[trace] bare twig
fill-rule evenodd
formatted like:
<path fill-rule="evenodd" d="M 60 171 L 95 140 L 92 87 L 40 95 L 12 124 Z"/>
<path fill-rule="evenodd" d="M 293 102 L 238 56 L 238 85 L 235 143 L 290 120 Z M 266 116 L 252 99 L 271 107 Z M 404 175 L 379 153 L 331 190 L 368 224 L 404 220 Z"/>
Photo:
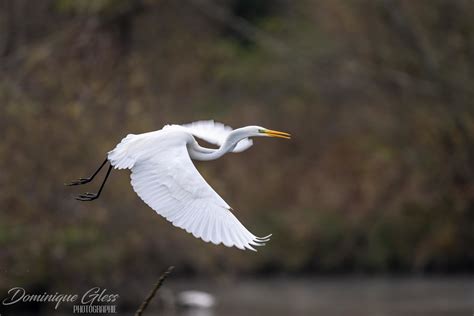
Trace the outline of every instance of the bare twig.
<path fill-rule="evenodd" d="M 172 271 L 174 268 L 174 266 L 170 266 L 160 277 L 154 287 L 151 291 L 147 297 L 143 302 L 135 314 L 135 316 L 141 316 L 143 312 L 144 312 L 148 305 L 155 295 L 157 291 L 162 285 L 164 281 Z"/>

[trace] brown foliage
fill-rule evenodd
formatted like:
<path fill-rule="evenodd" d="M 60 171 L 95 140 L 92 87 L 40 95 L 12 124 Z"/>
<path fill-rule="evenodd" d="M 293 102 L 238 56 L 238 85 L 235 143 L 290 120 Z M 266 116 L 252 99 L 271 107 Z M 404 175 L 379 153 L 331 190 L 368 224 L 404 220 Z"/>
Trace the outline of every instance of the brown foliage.
<path fill-rule="evenodd" d="M 97 281 L 126 282 L 132 273 L 142 272 L 136 279 L 145 278 L 159 267 L 172 264 L 178 267 L 176 273 L 219 273 L 284 271 L 472 271 L 474 232 L 474 120 L 473 116 L 474 30 L 473 3 L 466 1 L 276 1 L 261 1 L 273 10 L 236 10 L 232 2 L 202 1 L 136 1 L 132 2 L 98 1 L 99 6 L 79 6 L 72 0 L 33 2 L 1 1 L 0 68 L 0 167 L 0 268 L 0 288 L 20 279 L 29 282 L 51 280 L 61 285 L 85 275 Z M 295 138 L 289 143 L 257 140 L 251 151 L 198 165 L 204 177 L 233 207 L 244 224 L 258 234 L 274 233 L 272 241 L 257 254 L 205 244 L 155 215 L 131 190 L 126 172 L 114 172 L 101 199 L 89 204 L 76 202 L 63 182 L 90 173 L 124 135 L 158 129 L 167 123 L 180 123 L 211 118 L 235 126 L 254 124 L 291 132 Z"/>

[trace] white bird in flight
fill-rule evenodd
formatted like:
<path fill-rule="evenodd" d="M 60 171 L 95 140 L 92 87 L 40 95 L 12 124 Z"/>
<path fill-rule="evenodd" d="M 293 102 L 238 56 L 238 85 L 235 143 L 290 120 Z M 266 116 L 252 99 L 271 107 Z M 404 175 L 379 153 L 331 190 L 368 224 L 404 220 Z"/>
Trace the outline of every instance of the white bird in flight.
<path fill-rule="evenodd" d="M 79 185 L 91 182 L 106 163 L 111 162 L 107 173 L 97 193 L 84 193 L 75 198 L 81 201 L 91 201 L 98 198 L 112 169 L 130 169 L 133 189 L 145 203 L 176 226 L 183 229 L 206 242 L 211 242 L 217 245 L 221 243 L 228 247 L 234 246 L 242 250 L 246 249 L 255 250 L 252 246 L 264 246 L 271 235 L 261 238 L 254 235 L 246 229 L 232 213 L 232 209 L 212 188 L 204 179 L 195 167 L 191 159 L 205 161 L 217 159 L 229 152 L 243 152 L 254 144 L 251 138 L 263 136 L 290 139 L 290 134 L 272 130 L 257 126 L 247 126 L 233 130 L 228 126 L 211 120 L 195 122 L 183 125 L 166 125 L 161 130 L 140 134 L 129 134 L 112 150 L 108 154 L 101 166 L 88 178 L 81 178 L 66 185 Z M 196 137 L 221 147 L 216 149 L 201 147 L 196 140 Z"/>

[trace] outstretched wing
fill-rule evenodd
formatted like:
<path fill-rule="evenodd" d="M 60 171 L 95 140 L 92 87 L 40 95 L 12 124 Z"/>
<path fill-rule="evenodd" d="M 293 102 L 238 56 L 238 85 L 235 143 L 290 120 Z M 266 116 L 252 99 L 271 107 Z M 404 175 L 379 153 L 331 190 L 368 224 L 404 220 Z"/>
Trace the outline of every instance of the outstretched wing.
<path fill-rule="evenodd" d="M 229 133 L 234 129 L 221 123 L 210 120 L 204 121 L 198 121 L 187 124 L 181 125 L 188 129 L 193 135 L 202 139 L 212 144 L 216 145 L 221 146 L 224 142 Z M 240 141 L 233 150 L 232 152 L 241 152 L 247 149 L 252 146 L 253 142 L 251 139 L 247 138 Z"/>
<path fill-rule="evenodd" d="M 175 225 L 191 233 L 196 237 L 215 244 L 223 243 L 227 247 L 235 246 L 241 249 L 247 249 L 255 250 L 252 246 L 264 245 L 269 236 L 264 238 L 257 237 L 247 230 L 232 213 L 229 206 L 210 186 L 203 178 L 195 167 L 190 158 L 185 145 L 170 146 L 157 148 L 157 154 L 153 155 L 148 159 L 137 161 L 131 169 L 131 182 L 134 189 L 141 199 L 157 212 Z"/>

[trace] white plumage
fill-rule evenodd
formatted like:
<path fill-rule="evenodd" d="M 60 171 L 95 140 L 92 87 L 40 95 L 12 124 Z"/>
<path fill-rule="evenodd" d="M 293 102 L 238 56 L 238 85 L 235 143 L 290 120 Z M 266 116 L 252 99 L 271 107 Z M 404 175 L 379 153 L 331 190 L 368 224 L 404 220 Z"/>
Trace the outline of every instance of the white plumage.
<path fill-rule="evenodd" d="M 250 126 L 234 130 L 223 124 L 212 121 L 201 121 L 183 125 L 168 125 L 157 131 L 135 135 L 131 134 L 124 138 L 113 150 L 108 153 L 108 160 L 115 169 L 131 169 L 131 183 L 135 191 L 142 200 L 155 211 L 177 226 L 205 241 L 232 247 L 255 250 L 254 246 L 264 245 L 271 235 L 262 238 L 257 237 L 244 227 L 234 215 L 230 206 L 213 190 L 196 169 L 191 159 L 204 160 L 211 160 L 216 159 L 228 152 L 241 152 L 252 146 L 252 140 L 248 137 L 267 136 L 289 138 L 289 134 L 270 130 L 257 126 Z M 205 148 L 196 143 L 195 136 L 221 147 L 217 149 Z"/>
<path fill-rule="evenodd" d="M 221 146 L 224 142 L 233 129 L 230 127 L 218 122 L 216 122 L 212 121 L 198 121 L 183 125 L 185 127 L 195 136 L 215 145 Z M 236 153 L 241 152 L 246 150 L 253 145 L 253 141 L 249 138 L 245 138 L 240 141 L 232 151 L 232 152 Z"/>

